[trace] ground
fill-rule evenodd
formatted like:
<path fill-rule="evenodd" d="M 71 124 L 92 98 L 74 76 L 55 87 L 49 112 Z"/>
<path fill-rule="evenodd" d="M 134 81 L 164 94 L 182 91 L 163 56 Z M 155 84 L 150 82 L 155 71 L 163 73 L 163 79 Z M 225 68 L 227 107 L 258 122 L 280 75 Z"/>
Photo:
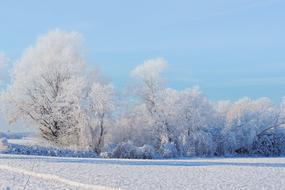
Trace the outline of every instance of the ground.
<path fill-rule="evenodd" d="M 0 154 L 0 181 L 1 189 L 82 189 L 135 189 L 140 190 L 167 189 L 172 190 L 193 189 L 197 190 L 212 189 L 223 189 L 227 190 L 236 189 L 276 189 L 285 189 L 285 158 L 225 158 L 170 160 L 137 160 L 103 159 L 65 158 L 30 156 L 14 155 Z"/>

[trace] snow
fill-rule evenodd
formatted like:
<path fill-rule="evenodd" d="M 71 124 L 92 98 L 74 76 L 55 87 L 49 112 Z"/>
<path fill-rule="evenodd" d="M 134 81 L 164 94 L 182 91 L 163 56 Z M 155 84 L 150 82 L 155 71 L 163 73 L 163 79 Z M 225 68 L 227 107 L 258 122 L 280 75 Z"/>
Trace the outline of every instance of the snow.
<path fill-rule="evenodd" d="M 284 189 L 285 185 L 285 158 L 222 158 L 202 159 L 168 160 L 132 160 L 114 159 L 50 157 L 32 156 L 0 154 L 0 188 L 4 189 L 8 187 L 12 189 L 23 189 L 26 183 L 26 189 L 135 189 L 140 190 L 163 189 L 175 190 L 176 189 L 219 189 L 223 190 L 242 189 Z"/>

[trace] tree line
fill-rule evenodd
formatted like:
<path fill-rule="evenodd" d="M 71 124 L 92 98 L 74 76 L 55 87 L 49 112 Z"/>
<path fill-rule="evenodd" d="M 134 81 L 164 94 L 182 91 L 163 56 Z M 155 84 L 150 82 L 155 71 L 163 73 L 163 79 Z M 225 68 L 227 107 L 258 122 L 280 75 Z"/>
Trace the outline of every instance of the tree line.
<path fill-rule="evenodd" d="M 96 70 L 87 69 L 86 63 L 82 49 L 82 38 L 79 33 L 54 30 L 40 37 L 34 46 L 28 48 L 12 68 L 10 84 L 3 91 L 1 95 L 1 111 L 10 124 L 18 122 L 24 125 L 34 127 L 43 139 L 55 146 L 65 148 L 92 151 L 104 157 L 133 158 L 168 158 L 180 156 L 205 156 L 244 155 L 282 155 L 285 151 L 285 98 L 279 105 L 273 104 L 269 98 L 260 98 L 255 100 L 245 97 L 234 102 L 230 101 L 211 101 L 197 88 L 189 88 L 182 90 L 178 90 L 166 87 L 162 73 L 167 65 L 166 61 L 160 58 L 148 60 L 132 70 L 131 76 L 134 80 L 133 85 L 123 92 L 115 89 L 111 83 L 103 79 Z"/>

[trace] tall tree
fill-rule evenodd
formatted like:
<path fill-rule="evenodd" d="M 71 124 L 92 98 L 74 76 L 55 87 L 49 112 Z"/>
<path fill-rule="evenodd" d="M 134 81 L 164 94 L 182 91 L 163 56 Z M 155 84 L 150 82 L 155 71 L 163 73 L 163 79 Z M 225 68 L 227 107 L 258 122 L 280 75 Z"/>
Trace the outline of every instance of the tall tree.
<path fill-rule="evenodd" d="M 7 119 L 12 123 L 20 120 L 24 122 L 28 122 L 38 127 L 43 138 L 58 145 L 74 143 L 73 141 L 67 140 L 78 133 L 78 121 L 77 117 L 80 109 L 80 102 L 81 90 L 84 88 L 85 82 L 81 75 L 83 70 L 84 62 L 81 50 L 81 36 L 76 33 L 70 33 L 58 30 L 54 30 L 39 38 L 34 46 L 28 48 L 20 60 L 17 62 L 12 71 L 11 84 L 3 95 L 5 106 Z"/>
<path fill-rule="evenodd" d="M 219 130 L 218 131 L 217 117 L 215 112 L 211 104 L 207 98 L 201 93 L 199 89 L 195 88 L 193 89 L 188 89 L 181 91 L 178 104 L 176 105 L 177 109 L 177 119 L 176 123 L 181 129 L 180 139 L 181 141 L 181 145 L 183 149 L 184 155 L 188 156 L 193 155 L 213 155 L 215 151 L 216 145 L 214 138 L 217 138 Z"/>
<path fill-rule="evenodd" d="M 153 127 L 156 132 L 158 140 L 158 146 L 168 143 L 172 142 L 173 140 L 171 137 L 171 130 L 167 118 L 163 109 L 163 104 L 165 92 L 165 88 L 163 86 L 163 80 L 161 76 L 161 73 L 167 65 L 165 60 L 157 58 L 159 59 L 154 59 L 145 61 L 142 65 L 137 66 L 132 72 L 132 76 L 133 76 L 139 79 L 138 87 L 137 87 L 136 91 L 139 97 L 143 104 L 146 108 L 148 110 L 149 118 L 153 124 Z"/>
<path fill-rule="evenodd" d="M 115 98 L 113 86 L 109 84 L 94 83 L 91 88 L 89 94 L 88 98 L 89 100 L 89 108 L 88 110 L 91 122 L 90 123 L 90 130 L 92 134 L 91 136 L 92 140 L 91 139 L 92 143 L 93 151 L 94 149 L 97 153 L 101 153 L 102 149 L 104 146 L 104 138 L 106 134 L 108 126 L 109 128 L 111 124 L 112 111 L 113 112 L 115 108 Z"/>

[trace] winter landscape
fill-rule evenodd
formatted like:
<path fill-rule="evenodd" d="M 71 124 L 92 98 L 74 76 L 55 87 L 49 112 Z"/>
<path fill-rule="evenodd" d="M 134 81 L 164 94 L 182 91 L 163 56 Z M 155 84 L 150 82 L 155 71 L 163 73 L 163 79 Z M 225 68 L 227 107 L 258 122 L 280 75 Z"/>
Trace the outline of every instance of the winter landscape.
<path fill-rule="evenodd" d="M 127 1 L 107 3 L 96 1 L 59 1 L 40 2 L 29 0 L 25 2 L 0 2 L 0 20 L 3 26 L 0 39 L 0 189 L 7 190 L 75 189 L 114 190 L 124 189 L 151 190 L 155 189 L 176 190 L 236 190 L 285 189 L 285 100 L 284 17 L 284 2 L 277 0 L 266 1 L 261 0 L 221 1 L 214 2 L 206 0 L 200 3 L 193 1 L 151 1 L 139 2 Z"/>

